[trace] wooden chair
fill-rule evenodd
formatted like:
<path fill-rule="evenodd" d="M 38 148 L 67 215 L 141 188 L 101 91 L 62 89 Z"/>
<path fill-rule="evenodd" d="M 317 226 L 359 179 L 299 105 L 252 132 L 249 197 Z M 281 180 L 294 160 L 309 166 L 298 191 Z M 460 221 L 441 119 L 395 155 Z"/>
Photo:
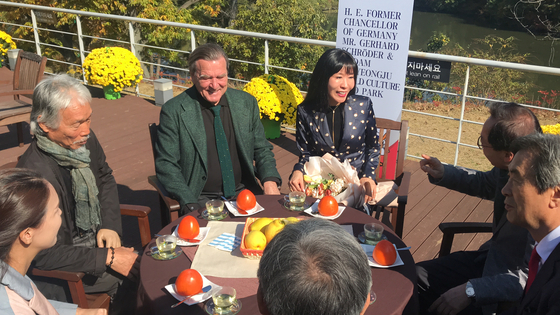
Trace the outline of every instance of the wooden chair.
<path fill-rule="evenodd" d="M 160 207 L 162 226 L 164 226 L 170 223 L 175 220 L 179 217 L 179 213 L 181 206 L 178 201 L 172 199 L 167 191 L 159 181 L 156 175 L 148 176 L 148 182 L 155 188 L 159 195 Z M 154 160 L 155 162 L 156 155 L 155 150 L 155 146 L 157 139 L 157 131 L 158 125 L 154 123 L 148 124 L 150 135 Z"/>
<path fill-rule="evenodd" d="M 16 67 L 15 67 L 13 79 L 13 90 L 5 92 L 0 92 L 0 96 L 6 96 L 13 95 L 14 99 L 9 101 L 0 102 L 0 126 L 7 126 L 15 123 L 17 127 L 17 134 L 19 146 L 23 146 L 23 127 L 22 122 L 28 121 L 30 117 L 31 107 L 31 102 L 20 99 L 20 95 L 32 99 L 33 90 L 37 84 L 41 81 L 47 61 L 47 57 L 42 57 L 33 53 L 27 52 L 20 50 L 18 54 Z M 0 83 L 9 84 L 9 81 L 0 82 Z"/>
<path fill-rule="evenodd" d="M 440 247 L 439 258 L 450 254 L 455 234 L 474 233 L 492 233 L 492 223 L 478 222 L 444 222 L 439 225 L 440 230 L 443 232 L 442 242 Z"/>
<path fill-rule="evenodd" d="M 67 283 L 72 297 L 72 303 L 76 304 L 81 308 L 103 308 L 108 310 L 110 302 L 110 296 L 105 293 L 91 294 L 86 294 L 83 286 L 82 279 L 86 273 L 80 272 L 73 272 L 54 270 L 41 270 L 34 268 L 29 271 L 29 273 L 34 276 L 60 279 L 68 282 Z M 144 247 L 150 242 L 151 238 L 150 226 L 148 216 L 151 210 L 149 207 L 136 205 L 120 204 L 121 215 L 133 216 L 137 217 L 139 226 L 142 247 Z"/>
<path fill-rule="evenodd" d="M 402 238 L 405 211 L 410 183 L 411 173 L 403 171 L 406 152 L 406 145 L 408 137 L 408 121 L 404 120 L 400 122 L 381 118 L 376 118 L 376 125 L 379 131 L 380 146 L 383 148 L 383 161 L 388 161 L 389 149 L 391 142 L 391 131 L 400 131 L 396 165 L 394 176 L 390 176 L 387 171 L 387 167 L 382 167 L 381 162 L 376 171 L 376 180 L 379 182 L 392 180 L 388 178 L 394 178 L 394 182 L 398 187 L 395 191 L 397 195 L 397 199 L 396 206 L 383 206 L 377 205 L 369 208 L 375 207 L 375 215 L 378 219 L 383 210 L 388 210 L 391 214 L 391 219 L 390 221 L 395 233 Z"/>

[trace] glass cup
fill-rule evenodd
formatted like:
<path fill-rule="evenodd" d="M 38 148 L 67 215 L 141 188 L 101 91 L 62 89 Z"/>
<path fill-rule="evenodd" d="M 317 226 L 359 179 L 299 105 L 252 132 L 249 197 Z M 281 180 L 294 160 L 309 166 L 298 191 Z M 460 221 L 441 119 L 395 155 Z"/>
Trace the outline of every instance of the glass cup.
<path fill-rule="evenodd" d="M 285 201 L 288 202 L 288 206 L 291 211 L 303 211 L 306 198 L 306 196 L 304 192 L 294 191 L 289 193 L 289 195 L 284 196 Z"/>
<path fill-rule="evenodd" d="M 230 314 L 232 307 L 236 301 L 236 290 L 231 287 L 225 286 L 213 293 L 212 298 L 214 305 L 214 314 Z"/>
<path fill-rule="evenodd" d="M 221 217 L 223 210 L 224 206 L 224 202 L 221 200 L 210 200 L 206 202 L 206 207 L 208 214 L 208 218 L 211 220 L 217 219 L 217 218 Z"/>
<path fill-rule="evenodd" d="M 167 258 L 174 255 L 175 250 L 177 241 L 176 237 L 172 235 L 161 235 L 163 236 L 159 236 L 156 240 L 156 244 L 159 252 L 159 255 L 163 258 Z"/>
<path fill-rule="evenodd" d="M 366 241 L 373 242 L 378 242 L 382 240 L 383 234 L 384 229 L 382 225 L 378 223 L 368 223 L 364 225 L 364 236 L 365 234 Z"/>

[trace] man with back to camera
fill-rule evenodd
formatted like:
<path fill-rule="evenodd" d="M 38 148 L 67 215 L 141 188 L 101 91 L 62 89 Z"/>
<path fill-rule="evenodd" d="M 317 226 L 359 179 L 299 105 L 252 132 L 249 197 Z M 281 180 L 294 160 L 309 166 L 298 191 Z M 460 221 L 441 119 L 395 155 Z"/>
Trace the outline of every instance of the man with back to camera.
<path fill-rule="evenodd" d="M 33 140 L 17 164 L 18 167 L 33 169 L 38 172 L 53 185 L 58 195 L 62 212 L 62 223 L 55 246 L 40 252 L 35 258 L 33 267 L 45 270 L 58 270 L 87 273 L 83 280 L 85 293 L 108 293 L 112 298 L 110 314 L 118 313 L 121 308 L 125 308 L 127 314 L 133 312 L 135 297 L 135 284 L 126 278 L 131 272 L 135 273 L 135 263 L 139 256 L 131 248 L 121 247 L 122 228 L 117 186 L 111 170 L 106 161 L 102 147 L 90 127 L 92 111 L 91 106 L 91 93 L 79 81 L 67 75 L 48 76 L 36 86 L 33 93 L 33 105 L 30 118 L 31 131 L 34 135 Z M 54 279 L 34 278 L 36 285 L 47 298 L 67 302 L 71 300 L 66 282 Z"/>
<path fill-rule="evenodd" d="M 513 141 L 522 136 L 533 133 L 542 133 L 538 120 L 530 110 L 514 103 L 493 103 L 490 108 L 490 116 L 484 124 L 477 144 L 494 168 L 488 172 L 474 171 L 443 164 L 435 158 L 423 155 L 424 159 L 420 163 L 422 170 L 428 173 L 430 182 L 463 193 L 494 201 L 493 222 L 493 237 L 476 251 L 460 251 L 438 259 L 417 263 L 420 310 L 421 314 L 494 314 L 499 308 L 506 308 L 521 297 L 527 276 L 527 263 L 534 242 L 527 231 L 508 222 L 505 214 L 504 196 L 500 193 L 508 178 L 508 166 L 514 157 L 509 148 Z"/>
<path fill-rule="evenodd" d="M 246 188 L 259 195 L 263 192 L 256 178 L 262 183 L 264 194 L 279 194 L 281 178 L 277 170 L 271 143 L 266 140 L 263 127 L 260 121 L 259 110 L 256 98 L 245 92 L 228 88 L 228 59 L 221 47 L 215 44 L 204 44 L 195 49 L 189 57 L 189 69 L 194 86 L 164 104 L 161 111 L 156 148 L 156 172 L 158 179 L 169 193 L 182 204 L 181 214 L 205 207 L 205 202 L 211 199 L 218 199 L 222 196 L 229 198 L 234 196 L 241 190 Z"/>
<path fill-rule="evenodd" d="M 313 218 L 288 225 L 267 244 L 260 262 L 257 275 L 259 282 L 257 298 L 260 313 L 264 315 L 294 315 L 298 314 L 313 315 L 331 314 L 336 315 L 363 315 L 370 304 L 371 270 L 365 253 L 354 237 L 337 224 L 326 220 Z"/>
<path fill-rule="evenodd" d="M 506 312 L 508 314 L 560 314 L 560 164 L 560 135 L 533 134 L 518 139 L 512 143 L 512 152 L 516 153 L 509 167 L 509 180 L 502 190 L 505 200 L 505 206 L 507 218 L 511 223 L 527 229 L 537 243 L 531 255 L 529 263 L 529 274 L 523 297 L 519 306 Z"/>

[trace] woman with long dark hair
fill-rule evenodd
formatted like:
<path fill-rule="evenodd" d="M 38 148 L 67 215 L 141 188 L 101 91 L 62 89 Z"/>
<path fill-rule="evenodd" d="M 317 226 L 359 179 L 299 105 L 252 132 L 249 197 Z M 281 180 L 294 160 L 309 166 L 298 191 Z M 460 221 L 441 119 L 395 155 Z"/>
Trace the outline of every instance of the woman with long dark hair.
<path fill-rule="evenodd" d="M 44 314 L 48 315 L 61 314 L 90 314 L 103 315 L 107 313 L 105 309 L 80 309 L 73 304 L 47 300 L 26 275 L 32 261 L 39 251 L 51 247 L 56 243 L 58 230 L 61 224 L 61 213 L 58 196 L 52 185 L 42 178 L 35 171 L 15 168 L 0 171 L 0 277 L 1 281 L 0 294 L 0 314 Z"/>
<path fill-rule="evenodd" d="M 342 161 L 347 159 L 353 167 L 357 170 L 360 183 L 366 190 L 365 202 L 372 200 L 376 190 L 375 173 L 379 160 L 379 146 L 373 104 L 368 97 L 355 95 L 355 89 L 358 67 L 353 57 L 347 52 L 341 49 L 330 49 L 321 56 L 314 69 L 309 85 L 308 93 L 305 99 L 297 108 L 296 132 L 296 140 L 300 156 L 299 161 L 295 165 L 290 179 L 289 186 L 292 191 L 305 191 L 305 184 L 303 179 L 304 165 L 308 160 L 310 156 L 321 156 L 328 153 Z"/>

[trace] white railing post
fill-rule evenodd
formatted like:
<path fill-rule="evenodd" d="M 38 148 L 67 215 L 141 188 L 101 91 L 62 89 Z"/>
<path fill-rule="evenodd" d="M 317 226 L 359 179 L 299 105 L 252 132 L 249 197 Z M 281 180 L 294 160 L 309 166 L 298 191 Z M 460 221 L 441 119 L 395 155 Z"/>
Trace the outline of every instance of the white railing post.
<path fill-rule="evenodd" d="M 140 63 L 141 61 L 139 55 L 137 57 L 136 52 L 136 51 L 134 35 L 134 28 L 132 22 L 128 22 L 129 34 L 130 45 L 130 49 L 133 55 L 140 59 Z M 139 96 L 139 84 L 137 84 L 135 88 L 136 97 L 137 96 Z"/>
<path fill-rule="evenodd" d="M 463 92 L 462 99 L 461 111 L 459 123 L 458 133 L 456 147 L 455 151 L 454 166 L 457 166 L 459 149 L 460 141 L 461 140 L 462 126 L 464 118 L 465 106 L 468 89 L 469 78 L 470 70 L 470 66 L 471 65 L 467 64 L 467 67 Z"/>
<path fill-rule="evenodd" d="M 83 41 L 81 23 L 80 17 L 76 14 L 77 35 L 78 37 L 79 51 L 81 63 L 82 73 L 82 79 L 85 85 L 86 83 L 87 85 L 87 81 L 85 77 L 85 73 L 83 65 L 84 64 L 85 56 L 85 52 Z"/>
<path fill-rule="evenodd" d="M 265 40 L 265 60 L 264 64 L 265 70 L 265 74 L 268 74 L 269 72 L 268 65 L 269 67 L 269 53 L 268 40 Z"/>
<path fill-rule="evenodd" d="M 33 30 L 34 34 L 34 38 L 36 47 L 36 52 L 38 55 L 42 55 L 41 52 L 40 43 L 40 39 L 38 33 L 37 21 L 36 18 L 34 10 L 30 10 L 31 14 Z"/>
<path fill-rule="evenodd" d="M 195 50 L 196 46 L 195 33 L 193 29 L 190 30 L 191 38 L 191 52 Z"/>

